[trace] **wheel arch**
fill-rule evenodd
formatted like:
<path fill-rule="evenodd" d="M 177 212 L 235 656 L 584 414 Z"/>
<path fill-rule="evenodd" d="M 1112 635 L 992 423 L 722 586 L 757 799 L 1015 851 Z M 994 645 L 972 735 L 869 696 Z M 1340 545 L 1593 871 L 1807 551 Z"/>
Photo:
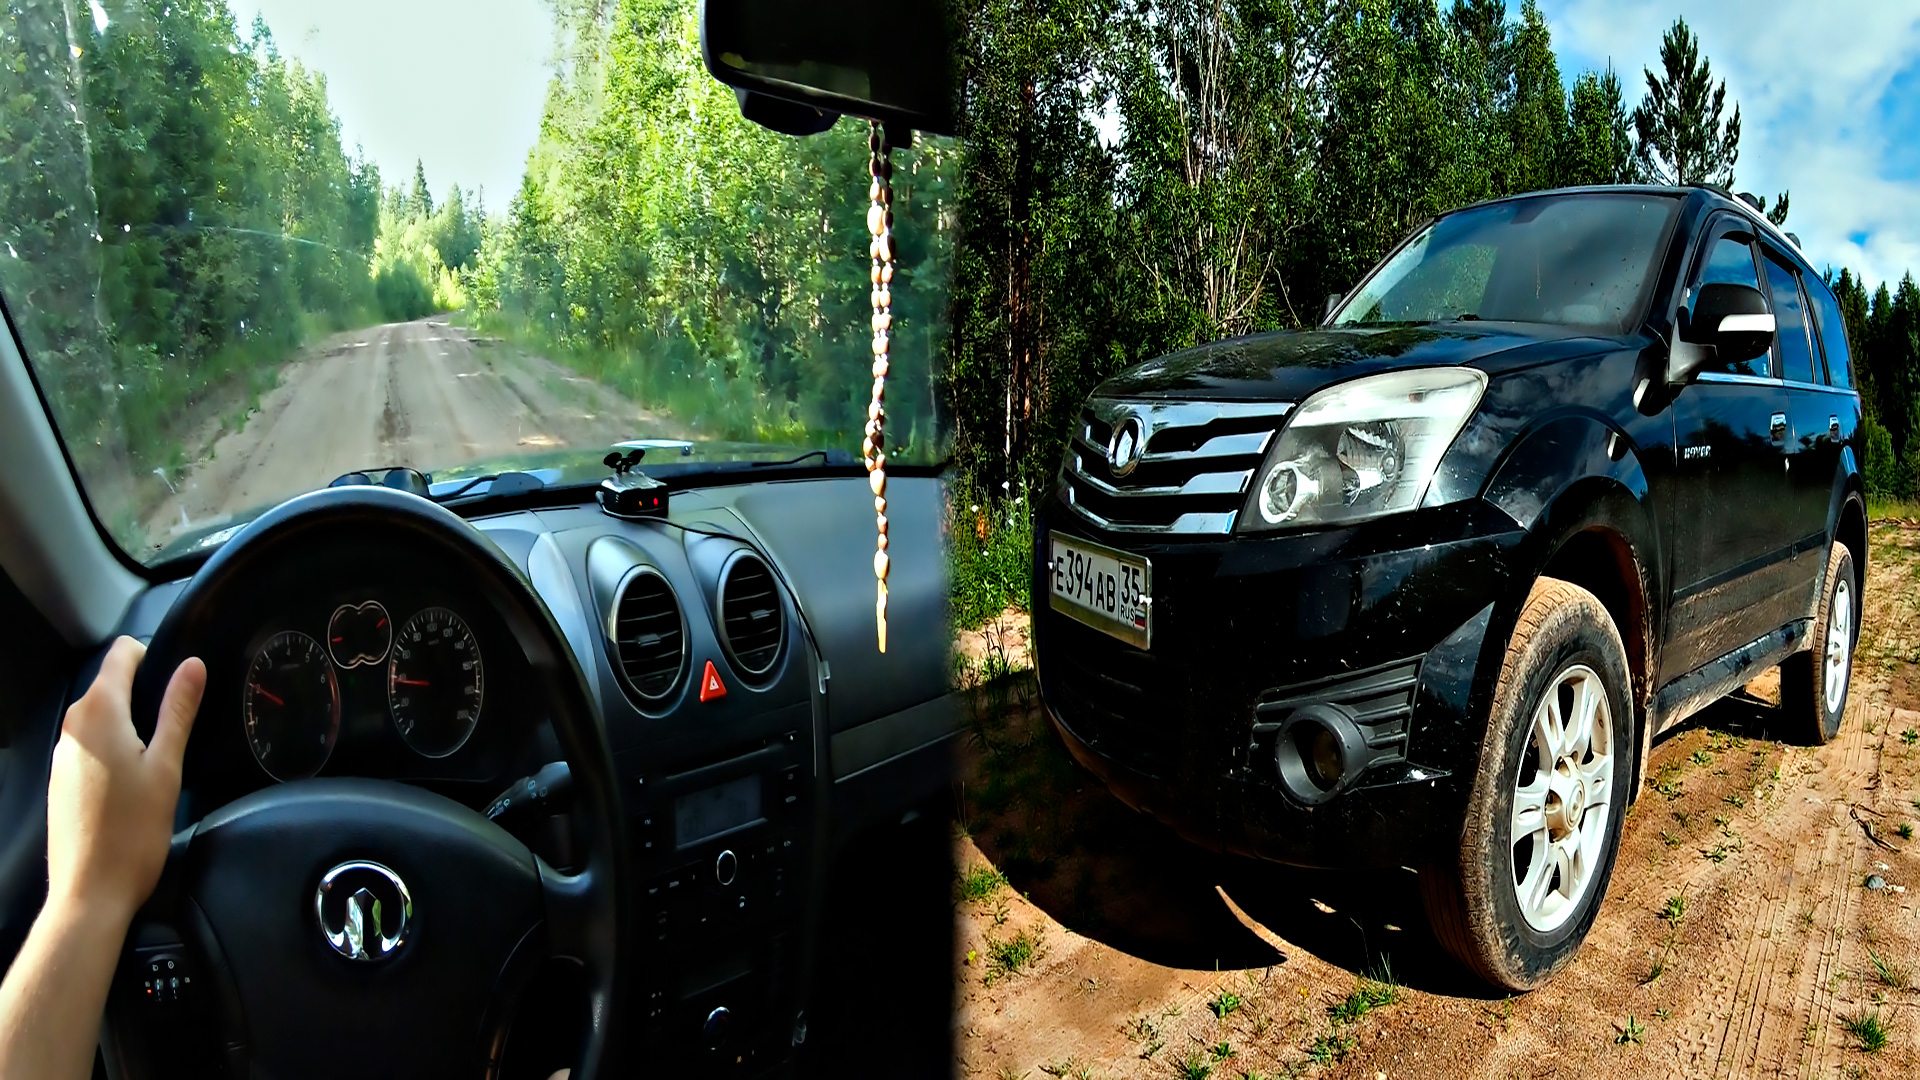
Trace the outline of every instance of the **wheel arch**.
<path fill-rule="evenodd" d="M 1565 484 L 1549 498 L 1530 525 L 1524 582 L 1498 613 L 1503 632 L 1489 636 L 1491 670 L 1496 673 L 1531 583 L 1542 576 L 1563 580 L 1593 593 L 1613 620 L 1627 654 L 1633 722 L 1633 753 L 1630 791 L 1637 795 L 1642 779 L 1650 729 L 1650 712 L 1665 616 L 1660 539 L 1638 463 L 1630 457 L 1615 465 L 1631 464 L 1625 475 L 1588 475 Z"/>

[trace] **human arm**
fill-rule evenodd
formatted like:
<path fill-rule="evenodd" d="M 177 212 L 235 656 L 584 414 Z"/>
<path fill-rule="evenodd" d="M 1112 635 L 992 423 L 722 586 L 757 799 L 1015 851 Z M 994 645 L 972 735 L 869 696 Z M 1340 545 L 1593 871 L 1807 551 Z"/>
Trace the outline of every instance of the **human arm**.
<path fill-rule="evenodd" d="M 179 791 L 183 752 L 205 685 L 205 667 L 197 658 L 182 662 L 167 687 L 151 743 L 143 745 L 133 728 L 130 707 L 131 685 L 146 648 L 124 636 L 113 643 L 90 690 L 69 709 L 52 760 L 48 791 L 48 899 L 0 987 L 0 1076 L 8 1080 L 79 1080 L 89 1075 L 108 989 L 133 914 L 152 892 L 165 865 Z"/>

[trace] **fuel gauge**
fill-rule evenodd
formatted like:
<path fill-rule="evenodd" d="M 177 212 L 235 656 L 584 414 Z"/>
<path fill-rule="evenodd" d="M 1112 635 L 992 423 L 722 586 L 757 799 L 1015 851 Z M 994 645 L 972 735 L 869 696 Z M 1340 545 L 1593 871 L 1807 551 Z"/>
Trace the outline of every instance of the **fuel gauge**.
<path fill-rule="evenodd" d="M 387 610 L 378 601 L 368 601 L 357 605 L 343 604 L 336 608 L 329 620 L 328 633 L 328 649 L 334 663 L 343 669 L 377 665 L 385 661 L 392 641 L 393 631 Z"/>

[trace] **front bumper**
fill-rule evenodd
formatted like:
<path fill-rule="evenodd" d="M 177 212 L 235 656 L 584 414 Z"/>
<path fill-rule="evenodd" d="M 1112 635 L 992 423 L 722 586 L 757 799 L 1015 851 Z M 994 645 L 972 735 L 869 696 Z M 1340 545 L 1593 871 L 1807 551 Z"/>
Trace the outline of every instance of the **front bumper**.
<path fill-rule="evenodd" d="M 1435 842 L 1454 843 L 1484 728 L 1485 707 L 1505 633 L 1500 599 L 1512 595 L 1523 532 L 1511 517 L 1477 500 L 1337 530 L 1175 545 L 1096 530 L 1054 502 L 1038 518 L 1034 564 L 1035 648 L 1041 686 L 1052 717 L 1074 755 L 1123 800 L 1205 846 L 1306 866 L 1398 865 L 1421 859 Z M 1151 558 L 1154 626 L 1151 651 L 1127 645 L 1049 608 L 1048 536 L 1056 530 Z M 1370 762 L 1345 790 L 1318 805 L 1307 805 L 1285 791 L 1274 769 L 1275 723 L 1309 700 L 1332 700 L 1362 719 Z"/>

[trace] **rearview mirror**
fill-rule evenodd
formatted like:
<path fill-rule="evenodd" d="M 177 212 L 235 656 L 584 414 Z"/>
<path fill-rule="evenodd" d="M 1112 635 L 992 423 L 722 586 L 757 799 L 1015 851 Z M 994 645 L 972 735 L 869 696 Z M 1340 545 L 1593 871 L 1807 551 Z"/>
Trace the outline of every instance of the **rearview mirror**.
<path fill-rule="evenodd" d="M 1760 291 L 1750 286 L 1734 283 L 1715 282 L 1700 286 L 1690 313 L 1683 312 L 1682 326 L 1673 349 L 1667 375 L 1669 384 L 1686 383 L 1710 362 L 1737 363 L 1762 355 L 1773 345 L 1777 322 Z"/>
<path fill-rule="evenodd" d="M 1341 301 L 1344 297 L 1344 293 L 1330 293 L 1326 297 L 1322 320 L 1323 324 L 1330 320 Z"/>
<path fill-rule="evenodd" d="M 700 37 L 703 61 L 713 77 L 740 90 L 742 113 L 764 126 L 798 135 L 826 129 L 838 113 L 935 134 L 956 133 L 954 33 L 948 4 L 934 0 L 879 7 L 853 0 L 701 0 Z"/>

